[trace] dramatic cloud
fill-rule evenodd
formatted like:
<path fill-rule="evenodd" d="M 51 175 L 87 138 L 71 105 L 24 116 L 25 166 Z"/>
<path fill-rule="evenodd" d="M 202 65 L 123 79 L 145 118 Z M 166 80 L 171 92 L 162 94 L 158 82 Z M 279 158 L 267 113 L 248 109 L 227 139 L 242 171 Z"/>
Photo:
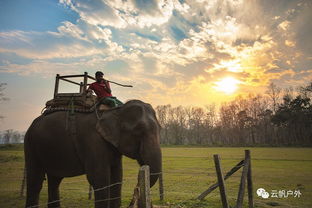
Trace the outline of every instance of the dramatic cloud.
<path fill-rule="evenodd" d="M 210 99 L 217 94 L 213 87 L 217 81 L 229 76 L 239 80 L 241 92 L 248 92 L 252 86 L 257 90 L 262 90 L 272 81 L 278 82 L 284 86 L 294 83 L 301 84 L 311 79 L 312 46 L 311 35 L 312 29 L 310 24 L 306 24 L 311 18 L 312 3 L 308 1 L 272 1 L 242 0 L 206 1 L 202 0 L 192 1 L 165 0 L 161 1 L 125 1 L 121 0 L 111 1 L 104 1 L 60 0 L 59 4 L 63 7 L 76 13 L 79 18 L 75 21 L 64 21 L 53 31 L 31 31 L 13 30 L 0 32 L 0 72 L 6 72 L 24 74 L 34 74 L 77 73 L 88 71 L 92 73 L 97 70 L 104 70 L 108 76 L 122 81 L 135 83 L 138 87 L 136 94 L 150 102 L 160 104 L 170 103 L 172 97 L 179 96 L 171 101 L 182 105 L 190 100 L 201 100 L 195 102 L 202 104 L 221 101 Z"/>

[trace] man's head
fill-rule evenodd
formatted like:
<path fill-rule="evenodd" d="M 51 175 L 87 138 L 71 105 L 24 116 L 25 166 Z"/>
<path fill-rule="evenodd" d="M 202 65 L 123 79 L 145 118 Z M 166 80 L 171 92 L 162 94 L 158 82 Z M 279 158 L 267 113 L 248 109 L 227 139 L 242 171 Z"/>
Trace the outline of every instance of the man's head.
<path fill-rule="evenodd" d="M 99 71 L 98 70 L 95 74 L 96 81 L 99 82 L 103 79 L 103 74 L 104 76 L 103 72 Z"/>

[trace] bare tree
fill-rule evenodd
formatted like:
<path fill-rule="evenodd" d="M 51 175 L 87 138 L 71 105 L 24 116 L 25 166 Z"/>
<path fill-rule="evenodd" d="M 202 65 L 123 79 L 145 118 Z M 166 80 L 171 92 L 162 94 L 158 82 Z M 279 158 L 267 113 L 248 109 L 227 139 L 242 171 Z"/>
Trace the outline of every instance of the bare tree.
<path fill-rule="evenodd" d="M 9 130 L 5 130 L 3 137 L 3 143 L 6 144 L 10 143 L 10 141 L 12 137 L 14 132 L 13 129 L 7 129 Z"/>
<path fill-rule="evenodd" d="M 169 139 L 168 135 L 169 127 L 169 110 L 171 107 L 171 105 L 161 105 L 156 107 L 156 113 L 159 121 L 162 128 L 161 135 L 161 143 L 164 144 L 169 144 Z"/>
<path fill-rule="evenodd" d="M 312 87 L 312 83 L 306 86 L 299 87 L 300 92 L 294 92 L 293 88 L 288 88 L 283 91 L 271 82 L 268 92 L 268 96 L 250 94 L 247 96 L 239 96 L 234 100 L 222 104 L 217 110 L 214 105 L 202 107 L 191 106 L 183 107 L 184 106 L 172 107 L 169 105 L 161 106 L 157 106 L 156 109 L 159 121 L 163 127 L 161 133 L 161 140 L 163 144 L 180 144 L 215 145 L 312 145 L 312 103 L 311 99 Z"/>
<path fill-rule="evenodd" d="M 6 83 L 0 83 L 0 103 L 4 101 L 8 100 L 7 96 L 6 98 L 4 92 Z M 0 119 L 3 119 L 5 117 L 2 115 L 0 115 Z"/>
<path fill-rule="evenodd" d="M 186 136 L 185 134 L 186 124 L 186 119 L 184 107 L 180 106 L 172 108 L 169 109 L 169 120 L 170 136 L 170 140 L 174 142 L 173 143 L 178 145 L 183 144 Z"/>
<path fill-rule="evenodd" d="M 280 98 L 281 88 L 277 87 L 273 82 L 271 82 L 266 92 L 269 96 L 272 102 L 272 109 L 274 113 L 275 113 L 278 107 L 278 103 Z"/>
<path fill-rule="evenodd" d="M 210 104 L 212 105 L 206 105 L 205 108 L 206 111 L 205 124 L 211 127 L 215 126 L 217 122 L 217 118 L 216 105 L 214 104 Z"/>
<path fill-rule="evenodd" d="M 193 132 L 194 138 L 197 144 L 203 144 L 204 140 L 203 135 L 203 123 L 205 115 L 204 109 L 200 107 L 191 107 L 192 117 L 190 121 L 189 121 L 192 132 Z"/>

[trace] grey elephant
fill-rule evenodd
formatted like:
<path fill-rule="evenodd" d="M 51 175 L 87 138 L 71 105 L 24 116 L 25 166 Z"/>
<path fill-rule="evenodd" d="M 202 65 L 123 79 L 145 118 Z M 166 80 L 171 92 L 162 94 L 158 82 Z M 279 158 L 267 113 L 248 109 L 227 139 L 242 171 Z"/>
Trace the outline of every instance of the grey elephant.
<path fill-rule="evenodd" d="M 105 111 L 100 116 L 98 111 L 91 113 L 75 113 L 74 129 L 68 112 L 60 111 L 40 116 L 33 121 L 25 136 L 24 147 L 27 178 L 27 186 L 26 207 L 38 207 L 39 195 L 46 173 L 48 182 L 48 207 L 60 207 L 59 194 L 59 185 L 64 177 L 71 177 L 86 174 L 87 179 L 94 189 L 95 203 L 95 207 L 112 208 L 120 207 L 121 201 L 122 161 L 122 154 L 138 161 L 139 165 L 149 165 L 151 174 L 150 178 L 150 185 L 153 186 L 156 182 L 158 178 L 158 174 L 152 174 L 161 172 L 161 151 L 159 141 L 159 135 L 160 127 L 153 109 L 150 105 L 138 100 L 130 100 L 121 107 Z"/>

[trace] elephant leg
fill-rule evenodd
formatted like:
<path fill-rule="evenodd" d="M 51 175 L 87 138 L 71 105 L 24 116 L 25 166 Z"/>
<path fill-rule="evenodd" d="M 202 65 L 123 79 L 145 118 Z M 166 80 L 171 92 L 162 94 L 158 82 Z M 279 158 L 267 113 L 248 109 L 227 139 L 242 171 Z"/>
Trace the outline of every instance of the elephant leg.
<path fill-rule="evenodd" d="M 91 171 L 87 174 L 87 178 L 89 182 L 92 186 L 94 191 L 95 204 L 95 208 L 109 208 L 110 195 L 110 191 L 109 187 L 110 183 L 110 168 L 107 167 L 100 170 L 95 171 Z"/>
<path fill-rule="evenodd" d="M 44 179 L 45 174 L 44 170 L 38 167 L 27 167 L 26 179 L 27 183 L 26 203 L 26 207 L 37 207 L 39 204 L 39 195 L 42 188 L 42 184 Z"/>
<path fill-rule="evenodd" d="M 111 197 L 110 204 L 110 208 L 119 208 L 121 205 L 121 197 L 122 179 L 122 164 L 121 159 L 119 163 L 118 161 L 118 164 L 111 167 L 111 184 L 116 184 L 110 187 L 110 199 Z"/>
<path fill-rule="evenodd" d="M 60 207 L 59 186 L 63 178 L 61 177 L 57 177 L 49 175 L 48 176 L 48 207 Z"/>

